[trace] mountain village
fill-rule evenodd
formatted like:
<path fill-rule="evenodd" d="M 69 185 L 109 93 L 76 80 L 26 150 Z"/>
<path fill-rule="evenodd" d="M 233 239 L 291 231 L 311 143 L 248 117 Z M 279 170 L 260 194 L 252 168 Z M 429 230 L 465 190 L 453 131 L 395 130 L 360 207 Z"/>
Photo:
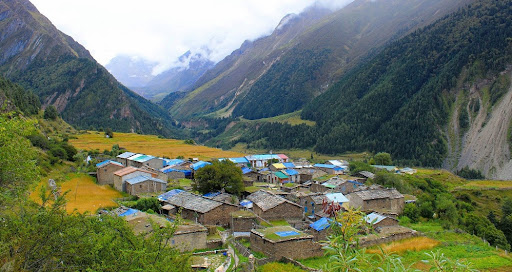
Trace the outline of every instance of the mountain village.
<path fill-rule="evenodd" d="M 258 265 L 271 261 L 304 259 L 324 255 L 323 244 L 329 235 L 333 217 L 347 209 L 357 209 L 367 213 L 368 233 L 360 242 L 364 247 L 412 237 L 419 234 L 415 231 L 398 225 L 398 216 L 402 213 L 406 201 L 404 196 L 394 188 L 385 188 L 379 185 L 365 185 L 367 180 L 374 177 L 373 173 L 363 170 L 355 176 L 349 176 L 349 162 L 341 160 L 329 160 L 322 164 L 311 164 L 305 159 L 293 162 L 285 154 L 268 154 L 250 155 L 243 157 L 218 159 L 227 160 L 235 164 L 242 172 L 245 189 L 240 198 L 222 191 L 212 192 L 202 195 L 195 193 L 190 185 L 180 189 L 171 189 L 178 179 L 194 179 L 195 172 L 212 163 L 204 161 L 160 158 L 150 155 L 124 152 L 112 160 L 106 160 L 96 165 L 97 169 L 96 175 L 98 184 L 111 186 L 130 195 L 141 197 L 156 196 L 161 204 L 161 210 L 153 214 L 126 207 L 117 208 L 113 213 L 124 218 L 133 228 L 136 233 L 151 232 L 152 228 L 150 221 L 156 222 L 161 226 L 174 221 L 179 216 L 180 220 L 170 245 L 186 251 L 221 248 L 228 240 L 243 254 Z M 394 166 L 373 165 L 373 167 L 399 174 L 413 174 L 416 170 L 409 168 L 398 169 Z M 196 267 L 206 268 L 209 264 L 205 263 Z M 415 202 L 411 195 L 407 202 Z M 228 262 L 219 267 L 229 266 Z"/>

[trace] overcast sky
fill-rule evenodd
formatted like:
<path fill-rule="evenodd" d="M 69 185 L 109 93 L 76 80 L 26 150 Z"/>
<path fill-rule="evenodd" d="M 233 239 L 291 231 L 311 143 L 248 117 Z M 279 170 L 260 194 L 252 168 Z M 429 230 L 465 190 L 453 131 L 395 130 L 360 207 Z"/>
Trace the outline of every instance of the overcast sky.
<path fill-rule="evenodd" d="M 290 13 L 299 13 L 307 7 L 313 4 L 315 0 L 191 0 L 183 1 L 165 0 L 31 0 L 41 13 L 50 19 L 57 28 L 72 37 L 87 48 L 98 62 L 105 65 L 114 57 L 121 54 L 140 57 L 160 63 L 159 71 L 171 67 L 178 57 L 187 51 L 200 52 L 201 48 L 208 47 L 211 51 L 210 59 L 216 62 L 221 60 L 240 46 L 242 42 L 270 34 L 284 16 Z M 333 9 L 339 8 L 351 0 L 316 0 L 318 2 Z"/>

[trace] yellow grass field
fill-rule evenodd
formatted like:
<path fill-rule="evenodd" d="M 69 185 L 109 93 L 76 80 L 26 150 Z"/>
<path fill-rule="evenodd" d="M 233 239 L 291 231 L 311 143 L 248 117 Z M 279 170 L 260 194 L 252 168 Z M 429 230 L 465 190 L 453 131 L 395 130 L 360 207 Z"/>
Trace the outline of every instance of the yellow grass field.
<path fill-rule="evenodd" d="M 115 207 L 118 205 L 112 200 L 122 197 L 121 193 L 107 185 L 101 186 L 96 184 L 93 178 L 85 174 L 70 174 L 66 181 L 57 184 L 61 189 L 61 193 L 69 191 L 66 196 L 67 203 L 66 206 L 66 211 L 71 214 L 75 209 L 80 213 L 88 212 L 95 213 L 100 208 Z M 40 186 L 47 186 L 48 178 L 44 178 L 34 191 L 31 193 L 30 198 L 35 201 L 40 203 L 39 196 Z"/>
<path fill-rule="evenodd" d="M 161 157 L 175 158 L 181 156 L 188 158 L 198 158 L 204 160 L 215 158 L 232 157 L 239 157 L 245 155 L 242 153 L 229 151 L 197 145 L 193 145 L 185 144 L 183 140 L 165 139 L 161 139 L 153 135 L 141 135 L 133 133 L 124 133 L 114 132 L 114 138 L 105 138 L 103 132 L 87 132 L 89 133 L 73 135 L 78 139 L 70 139 L 69 142 L 78 149 L 88 150 L 98 149 L 101 153 L 104 150 L 110 150 L 115 143 L 121 147 L 126 149 L 131 152 L 140 153 Z"/>
<path fill-rule="evenodd" d="M 485 189 L 504 190 L 511 190 L 512 188 L 512 181 L 487 180 L 478 180 L 476 181 L 472 181 L 462 186 L 455 188 L 458 189 Z"/>
<path fill-rule="evenodd" d="M 429 249 L 433 248 L 440 244 L 440 242 L 436 240 L 426 237 L 416 237 L 407 239 L 379 246 L 387 253 L 398 253 L 408 251 L 417 251 Z M 380 249 L 373 248 L 366 251 L 369 253 L 380 253 Z"/>

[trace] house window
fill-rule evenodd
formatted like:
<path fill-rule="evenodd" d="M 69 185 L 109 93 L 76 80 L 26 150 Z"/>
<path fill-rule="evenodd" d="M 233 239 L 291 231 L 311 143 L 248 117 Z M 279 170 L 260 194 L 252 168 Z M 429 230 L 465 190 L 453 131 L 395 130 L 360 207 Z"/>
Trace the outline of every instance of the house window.
<path fill-rule="evenodd" d="M 142 185 L 139 185 L 139 188 L 142 188 Z"/>

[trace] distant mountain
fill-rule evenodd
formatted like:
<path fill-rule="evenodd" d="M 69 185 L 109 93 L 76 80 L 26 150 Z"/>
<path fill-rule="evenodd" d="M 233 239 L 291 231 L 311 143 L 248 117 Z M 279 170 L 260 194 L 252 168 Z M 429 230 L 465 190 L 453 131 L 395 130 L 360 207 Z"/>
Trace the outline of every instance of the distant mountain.
<path fill-rule="evenodd" d="M 139 57 L 133 57 L 125 55 L 120 55 L 112 59 L 105 67 L 114 77 L 124 85 L 131 89 L 143 87 L 147 85 L 154 77 L 152 74 L 153 69 L 157 64 L 156 62 L 152 62 Z"/>
<path fill-rule="evenodd" d="M 157 75 L 153 75 L 153 70 L 159 63 L 149 61 L 139 58 L 135 58 L 127 56 L 119 56 L 111 60 L 106 67 L 118 80 L 128 87 L 144 97 L 153 101 L 159 101 L 170 93 L 188 90 L 206 71 L 214 66 L 214 62 L 210 61 L 207 56 L 203 56 L 200 52 L 194 54 L 190 51 L 185 52 L 174 65 L 175 67 L 166 70 Z"/>
<path fill-rule="evenodd" d="M 64 120 L 80 128 L 87 128 L 91 126 L 97 128 L 108 127 L 120 131 L 133 131 L 158 134 L 169 136 L 178 136 L 177 132 L 165 111 L 134 93 L 122 85 L 103 67 L 96 62 L 85 48 L 66 35 L 55 28 L 49 20 L 45 17 L 27 0 L 5 0 L 0 2 L 0 73 L 6 77 L 38 95 L 44 107 L 53 104 L 60 112 Z"/>
<path fill-rule="evenodd" d="M 189 93 L 180 99 L 174 100 L 170 109 L 171 116 L 182 119 L 205 115 L 221 117 L 230 116 L 242 116 L 248 119 L 257 119 L 275 116 L 299 110 L 310 101 L 323 92 L 347 71 L 378 51 L 386 44 L 403 36 L 417 28 L 428 24 L 455 10 L 471 0 L 403 0 L 383 1 L 357 0 L 335 13 L 314 6 L 298 15 L 287 15 L 271 35 L 252 42 L 247 42 L 200 78 Z"/>

